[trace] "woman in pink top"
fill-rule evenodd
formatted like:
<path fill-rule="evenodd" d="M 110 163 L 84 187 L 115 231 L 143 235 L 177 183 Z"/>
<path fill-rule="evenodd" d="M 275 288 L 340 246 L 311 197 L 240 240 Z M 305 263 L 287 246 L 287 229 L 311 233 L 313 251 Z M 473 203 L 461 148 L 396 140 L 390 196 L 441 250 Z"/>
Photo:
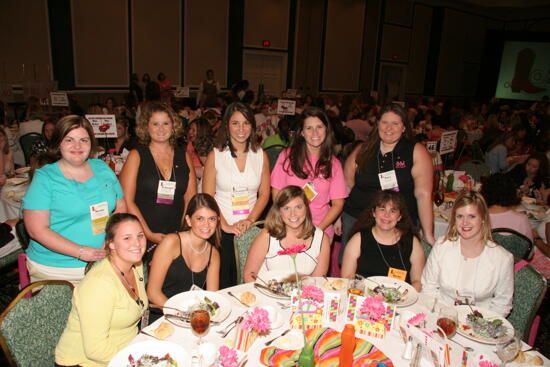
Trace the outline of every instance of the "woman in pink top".
<path fill-rule="evenodd" d="M 342 166 L 333 154 L 333 134 L 327 117 L 321 109 L 310 106 L 302 114 L 291 146 L 281 153 L 271 174 L 272 197 L 275 198 L 280 190 L 289 185 L 295 185 L 303 188 L 309 201 L 309 206 L 311 210 L 314 225 L 322 229 L 332 238 L 334 233 L 332 224 L 339 216 L 343 208 L 344 200 L 348 195 L 345 184 Z"/>

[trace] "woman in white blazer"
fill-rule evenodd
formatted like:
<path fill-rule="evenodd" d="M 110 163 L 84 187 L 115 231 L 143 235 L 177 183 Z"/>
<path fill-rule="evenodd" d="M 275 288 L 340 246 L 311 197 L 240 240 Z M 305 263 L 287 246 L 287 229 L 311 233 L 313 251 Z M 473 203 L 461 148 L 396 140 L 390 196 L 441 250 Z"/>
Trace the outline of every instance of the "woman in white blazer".
<path fill-rule="evenodd" d="M 432 250 L 422 276 L 422 293 L 433 296 L 447 304 L 473 304 L 482 308 L 489 309 L 503 316 L 507 316 L 512 308 L 512 300 L 514 288 L 513 255 L 499 245 L 492 241 L 491 232 L 491 226 L 486 202 L 479 193 L 472 191 L 466 191 L 459 195 L 455 202 L 450 220 L 448 234 L 437 241 Z"/>

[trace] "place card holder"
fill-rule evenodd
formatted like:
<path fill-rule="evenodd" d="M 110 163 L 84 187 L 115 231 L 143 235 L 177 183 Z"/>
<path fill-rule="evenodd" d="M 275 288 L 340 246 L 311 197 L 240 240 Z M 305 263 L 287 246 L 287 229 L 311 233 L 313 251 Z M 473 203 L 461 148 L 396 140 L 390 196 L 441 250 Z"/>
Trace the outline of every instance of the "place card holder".
<path fill-rule="evenodd" d="M 436 367 L 450 367 L 450 356 L 448 344 L 440 340 L 436 339 L 430 331 L 426 329 L 419 328 L 412 325 L 408 324 L 405 326 L 407 334 L 413 338 L 418 343 L 424 346 L 428 356 Z"/>

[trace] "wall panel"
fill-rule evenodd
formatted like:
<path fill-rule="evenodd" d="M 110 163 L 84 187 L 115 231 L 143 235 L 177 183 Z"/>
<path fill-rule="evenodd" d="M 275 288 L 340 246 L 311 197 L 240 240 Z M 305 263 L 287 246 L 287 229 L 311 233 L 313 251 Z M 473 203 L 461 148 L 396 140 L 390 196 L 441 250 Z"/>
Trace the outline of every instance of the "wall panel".
<path fill-rule="evenodd" d="M 71 5 L 75 75 L 75 86 L 80 87 L 123 87 L 129 85 L 128 52 L 127 0 L 72 0 Z"/>
<path fill-rule="evenodd" d="M 325 40 L 323 77 L 321 86 L 323 90 L 357 91 L 359 87 L 361 60 L 361 52 L 362 48 L 365 10 L 365 0 L 328 0 Z"/>
<path fill-rule="evenodd" d="M 411 29 L 397 26 L 389 25 L 387 24 L 383 26 L 383 37 L 380 58 L 381 60 L 392 61 L 408 62 L 411 33 Z"/>
<path fill-rule="evenodd" d="M 46 0 L 0 0 L 0 51 L 0 80 L 13 82 L 43 80 L 51 80 L 49 35 Z"/>
<path fill-rule="evenodd" d="M 267 40 L 271 41 L 271 49 L 288 49 L 288 43 L 289 15 L 290 0 L 245 0 L 245 6 L 244 40 L 243 43 L 244 47 L 262 47 L 262 41 Z"/>
<path fill-rule="evenodd" d="M 174 85 L 181 84 L 181 11 L 180 0 L 164 0 L 160 1 L 138 0 L 132 0 L 132 32 L 133 72 L 137 72 L 140 76 L 144 73 L 149 73 L 155 81 L 158 74 L 161 70 Z"/>
<path fill-rule="evenodd" d="M 411 43 L 409 53 L 409 64 L 407 70 L 407 76 L 406 93 L 413 94 L 421 94 L 423 93 L 426 68 L 426 64 L 429 45 L 432 14 L 433 13 L 432 8 L 421 6 L 416 6 L 414 13 L 414 20 Z"/>
<path fill-rule="evenodd" d="M 201 81 L 205 79 L 205 73 L 207 69 L 214 69 L 215 78 L 220 82 L 221 87 L 225 86 L 227 78 L 227 60 L 228 54 L 227 45 L 229 0 L 203 0 L 199 1 L 185 1 L 185 8 L 184 77 L 184 85 L 199 85 Z M 216 11 L 211 11 L 211 9 L 216 9 Z"/>
<path fill-rule="evenodd" d="M 412 22 L 413 8 L 413 2 L 408 0 L 386 0 L 385 17 L 385 22 L 395 24 L 406 26 L 411 26 Z"/>

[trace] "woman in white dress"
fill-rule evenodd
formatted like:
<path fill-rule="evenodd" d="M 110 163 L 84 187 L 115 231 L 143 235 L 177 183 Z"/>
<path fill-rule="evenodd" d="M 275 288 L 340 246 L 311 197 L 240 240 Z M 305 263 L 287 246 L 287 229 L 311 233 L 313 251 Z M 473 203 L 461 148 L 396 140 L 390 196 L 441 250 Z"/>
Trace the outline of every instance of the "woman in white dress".
<path fill-rule="evenodd" d="M 245 282 L 253 282 L 256 276 L 267 281 L 268 272 L 276 270 L 279 275 L 285 277 L 294 275 L 294 267 L 291 257 L 286 255 L 278 255 L 279 251 L 297 244 L 305 244 L 306 249 L 295 257 L 299 274 L 315 276 L 325 276 L 328 270 L 330 255 L 330 239 L 320 228 L 314 226 L 307 198 L 303 190 L 297 186 L 287 186 L 278 193 L 273 204 L 267 216 L 264 228 L 255 239 L 249 251 L 244 271 Z"/>
<path fill-rule="evenodd" d="M 254 138 L 255 124 L 254 113 L 239 101 L 228 106 L 223 117 L 223 123 L 218 134 L 218 140 L 215 148 L 209 154 L 205 163 L 203 182 L 203 192 L 211 195 L 216 199 L 221 211 L 221 226 L 222 230 L 220 276 L 220 289 L 236 285 L 237 274 L 233 242 L 234 236 L 241 236 L 254 222 L 258 220 L 269 200 L 270 188 L 269 162 L 266 154 L 258 145 Z"/>

